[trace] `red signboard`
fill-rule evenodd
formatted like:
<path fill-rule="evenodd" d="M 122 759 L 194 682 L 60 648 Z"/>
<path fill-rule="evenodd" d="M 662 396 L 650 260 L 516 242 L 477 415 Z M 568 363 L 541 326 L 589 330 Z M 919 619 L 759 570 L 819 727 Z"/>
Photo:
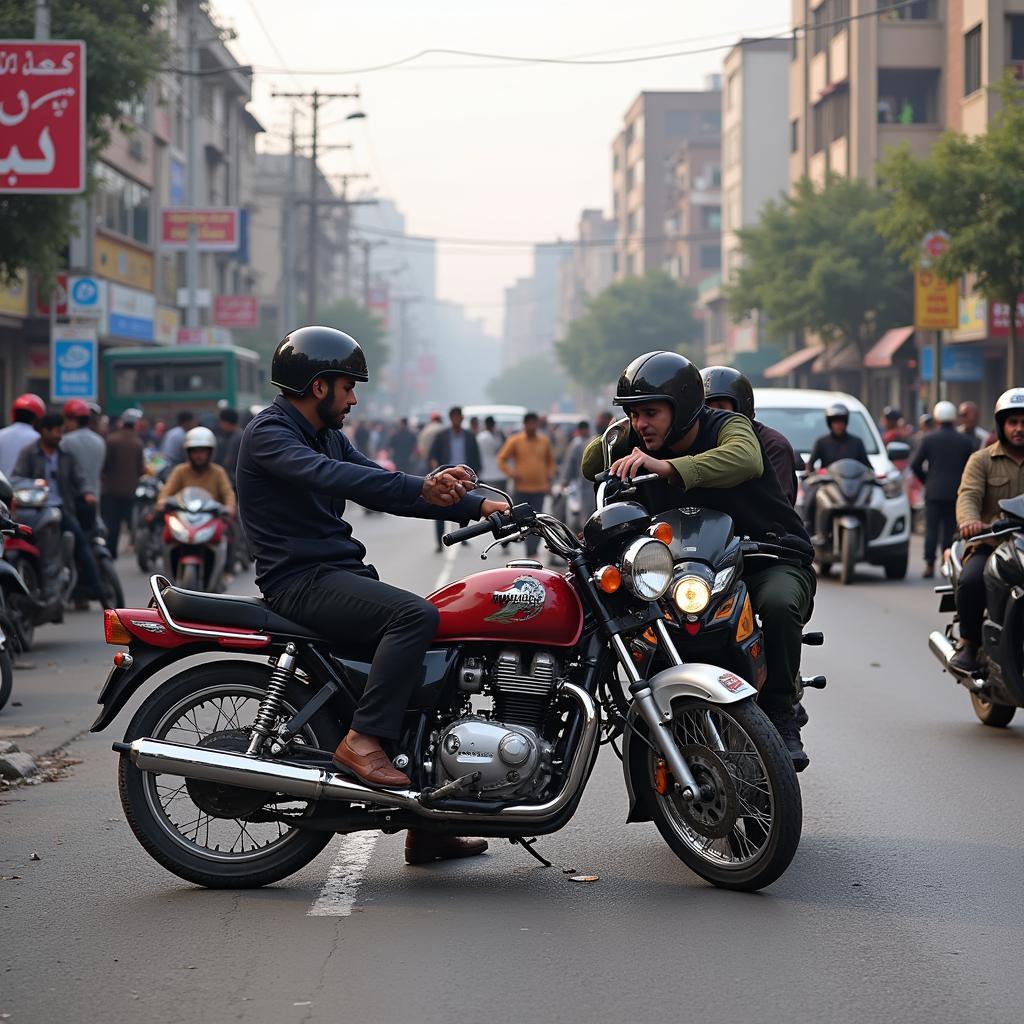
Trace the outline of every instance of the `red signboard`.
<path fill-rule="evenodd" d="M 215 297 L 214 312 L 214 323 L 219 326 L 234 328 L 256 328 L 259 324 L 259 314 L 257 297 L 252 295 L 225 295 Z"/>
<path fill-rule="evenodd" d="M 197 247 L 199 251 L 237 252 L 240 245 L 239 210 L 235 208 L 194 208 L 179 207 L 162 210 L 161 233 L 161 244 L 164 249 L 178 251 L 188 250 L 190 226 L 194 224 L 197 230 Z"/>
<path fill-rule="evenodd" d="M 56 316 L 62 318 L 68 316 L 68 274 L 59 272 L 56 276 L 56 281 L 50 295 L 56 299 Z M 49 301 L 43 300 L 37 279 L 36 296 L 36 315 L 42 317 L 48 317 L 50 313 Z"/>
<path fill-rule="evenodd" d="M 1005 302 L 990 301 L 988 303 L 988 333 L 990 338 L 1009 338 L 1009 304 Z M 1018 338 L 1024 338 L 1024 295 L 1020 295 L 1017 300 L 1016 315 L 1016 325 Z"/>
<path fill-rule="evenodd" d="M 389 292 L 386 285 L 378 285 L 370 288 L 367 295 L 367 306 L 370 312 L 378 319 L 385 330 L 389 329 Z"/>
<path fill-rule="evenodd" d="M 86 158 L 85 104 L 85 43 L 81 41 L 0 40 L 0 194 L 76 194 L 84 191 Z"/>

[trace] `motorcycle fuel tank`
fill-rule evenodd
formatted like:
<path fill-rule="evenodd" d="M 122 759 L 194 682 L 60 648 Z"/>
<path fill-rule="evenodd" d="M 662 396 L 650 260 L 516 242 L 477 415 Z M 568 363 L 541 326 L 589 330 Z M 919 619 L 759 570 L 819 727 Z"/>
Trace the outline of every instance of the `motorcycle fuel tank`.
<path fill-rule="evenodd" d="M 426 598 L 440 611 L 440 622 L 435 639 L 444 641 L 467 640 L 542 644 L 549 646 L 572 646 L 577 642 L 583 626 L 583 608 L 577 593 L 562 575 L 547 569 L 522 566 L 487 570 L 448 584 Z"/>

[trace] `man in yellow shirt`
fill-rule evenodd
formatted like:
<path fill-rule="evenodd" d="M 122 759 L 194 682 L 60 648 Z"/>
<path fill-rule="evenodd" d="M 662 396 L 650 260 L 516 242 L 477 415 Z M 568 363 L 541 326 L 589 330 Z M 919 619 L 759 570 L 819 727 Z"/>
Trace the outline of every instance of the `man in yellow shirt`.
<path fill-rule="evenodd" d="M 509 437 L 497 454 L 497 463 L 502 473 L 513 480 L 513 497 L 516 504 L 527 503 L 537 512 L 543 511 L 545 495 L 549 492 L 557 467 L 550 442 L 546 436 L 538 432 L 539 418 L 535 412 L 527 412 L 523 419 L 523 431 Z M 536 555 L 540 541 L 539 537 L 530 535 L 526 540 L 528 558 Z"/>
<path fill-rule="evenodd" d="M 162 511 L 168 499 L 179 493 L 187 487 L 198 487 L 205 490 L 233 516 L 236 510 L 236 498 L 230 479 L 224 469 L 212 461 L 217 440 L 210 429 L 203 427 L 197 427 L 187 432 L 184 441 L 186 461 L 174 467 L 158 496 L 156 508 Z"/>

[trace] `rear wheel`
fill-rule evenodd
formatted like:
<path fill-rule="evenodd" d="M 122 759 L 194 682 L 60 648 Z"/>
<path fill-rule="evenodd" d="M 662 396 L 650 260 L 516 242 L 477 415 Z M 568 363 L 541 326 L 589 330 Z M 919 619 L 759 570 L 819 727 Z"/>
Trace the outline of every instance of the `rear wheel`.
<path fill-rule="evenodd" d="M 142 846 L 163 867 L 185 880 L 213 888 L 248 888 L 266 885 L 295 873 L 315 858 L 331 840 L 331 833 L 303 830 L 276 817 L 299 818 L 310 806 L 309 800 L 142 771 L 123 755 L 118 768 L 120 798 L 128 823 Z M 265 692 L 270 672 L 268 665 L 222 662 L 185 670 L 155 691 L 142 705 L 127 730 L 126 742 L 142 737 L 245 753 L 258 705 Z M 332 751 L 341 739 L 343 728 L 323 710 L 313 716 L 298 737 L 302 745 Z M 291 717 L 307 702 L 311 694 L 300 682 L 289 681 L 284 698 L 284 714 Z"/>
<path fill-rule="evenodd" d="M 982 724 L 995 728 L 1002 728 L 1007 726 L 1015 715 L 1016 707 L 986 700 L 972 692 L 970 696 L 973 709 L 977 717 Z"/>
<path fill-rule="evenodd" d="M 840 580 L 843 585 L 850 585 L 855 580 L 856 558 L 856 548 L 853 535 L 850 530 L 844 528 L 841 540 L 841 557 Z"/>
<path fill-rule="evenodd" d="M 8 559 L 18 572 L 28 591 L 28 595 L 12 590 L 8 607 L 8 611 L 12 624 L 17 632 L 22 650 L 26 652 L 31 649 L 34 641 L 35 615 L 29 595 L 33 598 L 38 598 L 40 594 L 39 580 L 33 564 L 28 560 L 14 554 Z"/>
<path fill-rule="evenodd" d="M 884 567 L 886 578 L 891 580 L 904 579 L 907 575 L 909 555 L 905 550 L 902 555 L 889 559 L 884 563 Z"/>
<path fill-rule="evenodd" d="M 0 652 L 0 711 L 6 705 L 11 695 L 13 684 L 13 664 L 10 649 L 6 648 Z"/>

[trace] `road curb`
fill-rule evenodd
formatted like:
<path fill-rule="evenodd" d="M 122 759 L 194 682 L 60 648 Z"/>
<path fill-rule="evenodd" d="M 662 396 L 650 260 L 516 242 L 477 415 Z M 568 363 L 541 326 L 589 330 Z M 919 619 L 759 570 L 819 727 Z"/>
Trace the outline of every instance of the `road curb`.
<path fill-rule="evenodd" d="M 38 770 L 36 763 L 32 756 L 24 752 L 13 742 L 8 740 L 0 740 L 0 779 L 13 783 L 19 782 L 27 779 L 34 775 Z"/>

